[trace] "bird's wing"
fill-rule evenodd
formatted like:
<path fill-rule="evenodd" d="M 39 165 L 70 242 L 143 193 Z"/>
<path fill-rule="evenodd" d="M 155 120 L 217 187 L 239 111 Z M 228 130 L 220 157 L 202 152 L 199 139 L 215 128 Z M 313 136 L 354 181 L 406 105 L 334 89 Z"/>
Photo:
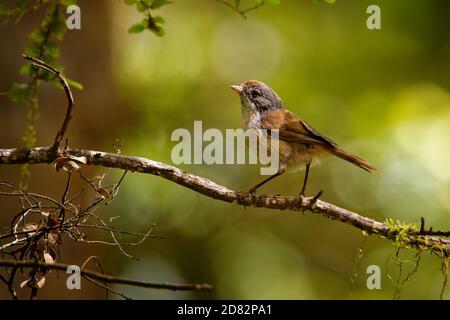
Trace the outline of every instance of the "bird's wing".
<path fill-rule="evenodd" d="M 289 111 L 283 110 L 281 115 L 274 115 L 275 117 L 280 118 L 284 118 L 284 121 L 279 122 L 281 125 L 277 128 L 279 128 L 279 139 L 292 142 L 296 142 L 304 144 L 318 144 L 333 147 L 337 145 L 334 141 L 324 136 L 308 124 Z M 281 111 L 274 111 L 279 113 Z"/>

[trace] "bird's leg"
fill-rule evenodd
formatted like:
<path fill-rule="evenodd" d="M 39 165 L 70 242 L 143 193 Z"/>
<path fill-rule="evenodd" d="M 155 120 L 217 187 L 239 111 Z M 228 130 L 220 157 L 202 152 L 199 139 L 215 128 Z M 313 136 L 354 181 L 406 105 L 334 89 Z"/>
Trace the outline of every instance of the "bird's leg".
<path fill-rule="evenodd" d="M 281 175 L 284 172 L 280 172 L 280 171 L 275 174 L 264 180 L 256 185 L 250 189 L 249 193 L 253 195 L 256 191 L 257 189 L 271 180 Z"/>
<path fill-rule="evenodd" d="M 306 188 L 309 172 L 310 167 L 311 163 L 311 161 L 309 161 L 308 163 L 307 161 L 305 175 L 303 185 L 300 194 L 301 197 L 304 197 L 305 195 Z"/>

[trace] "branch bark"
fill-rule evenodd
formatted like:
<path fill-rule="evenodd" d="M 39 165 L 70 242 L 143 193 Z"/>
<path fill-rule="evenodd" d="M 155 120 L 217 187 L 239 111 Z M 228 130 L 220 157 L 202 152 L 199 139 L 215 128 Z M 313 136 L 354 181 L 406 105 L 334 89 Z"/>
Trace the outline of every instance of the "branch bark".
<path fill-rule="evenodd" d="M 92 165 L 125 170 L 159 176 L 202 194 L 208 197 L 230 203 L 235 202 L 240 205 L 247 206 L 262 207 L 272 209 L 296 211 L 307 211 L 321 215 L 325 217 L 345 223 L 357 228 L 369 234 L 374 234 L 392 241 L 401 241 L 403 245 L 424 249 L 429 249 L 450 252 L 450 240 L 438 236 L 422 234 L 417 230 L 406 230 L 398 226 L 394 228 L 386 224 L 313 197 L 304 197 L 265 195 L 259 195 L 253 196 L 246 192 L 234 191 L 207 179 L 170 165 L 141 157 L 127 156 L 104 152 L 78 149 L 58 149 L 56 153 L 51 147 L 30 148 L 0 149 L 0 164 L 36 164 L 51 163 L 59 157 L 71 155 L 76 156 L 85 156 L 88 160 L 87 165 Z"/>

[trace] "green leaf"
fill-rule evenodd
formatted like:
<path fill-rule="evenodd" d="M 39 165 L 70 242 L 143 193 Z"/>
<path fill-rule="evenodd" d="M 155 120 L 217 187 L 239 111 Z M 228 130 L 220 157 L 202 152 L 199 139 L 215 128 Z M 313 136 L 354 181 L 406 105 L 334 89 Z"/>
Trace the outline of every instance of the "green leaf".
<path fill-rule="evenodd" d="M 31 43 L 26 44 L 24 48 L 24 53 L 31 56 L 38 56 L 40 53 L 40 48 L 39 44 L 35 42 L 31 42 Z"/>
<path fill-rule="evenodd" d="M 133 25 L 128 29 L 128 33 L 132 34 L 139 33 L 146 29 L 147 25 L 145 22 L 148 20 L 144 20 L 140 22 Z"/>
<path fill-rule="evenodd" d="M 240 0 L 235 0 L 235 6 L 238 10 L 240 5 Z"/>
<path fill-rule="evenodd" d="M 0 4 L 0 15 L 5 14 L 7 14 L 9 12 L 9 8 L 3 4 Z"/>
<path fill-rule="evenodd" d="M 143 11 L 147 10 L 147 7 L 143 4 L 140 2 L 139 1 L 136 5 L 139 12 L 145 12 Z"/>
<path fill-rule="evenodd" d="M 48 64 L 52 66 L 61 72 L 65 71 L 63 70 L 65 69 L 61 66 L 57 65 L 56 59 L 53 57 L 49 55 L 46 55 L 42 57 L 42 60 Z"/>
<path fill-rule="evenodd" d="M 54 74 L 46 70 L 41 70 L 40 69 L 38 78 L 43 80 L 46 81 L 54 80 L 57 77 Z"/>
<path fill-rule="evenodd" d="M 34 30 L 29 34 L 29 38 L 36 42 L 42 42 L 44 40 L 45 36 L 44 32 L 39 28 Z"/>
<path fill-rule="evenodd" d="M 57 20 L 52 21 L 50 25 L 49 24 L 50 29 L 53 33 L 56 39 L 61 41 L 67 29 L 66 25 L 65 20 L 61 19 L 57 19 Z"/>
<path fill-rule="evenodd" d="M 136 1 L 137 0 L 125 0 L 125 3 L 128 5 L 134 5 Z"/>
<path fill-rule="evenodd" d="M 282 0 L 265 0 L 265 3 L 269 5 L 280 5 L 281 1 Z"/>
<path fill-rule="evenodd" d="M 165 5 L 173 3 L 171 2 L 173 1 L 165 0 L 154 0 L 153 3 L 152 3 L 150 8 L 153 9 L 157 9 Z"/>
<path fill-rule="evenodd" d="M 165 35 L 165 31 L 163 27 L 159 26 L 158 25 L 158 29 L 153 28 L 148 30 L 152 31 L 155 35 L 156 35 L 160 37 L 164 36 Z"/>
<path fill-rule="evenodd" d="M 74 88 L 81 91 L 82 89 L 83 91 L 83 85 L 80 83 L 74 80 L 68 79 L 67 80 L 68 84 L 73 88 Z"/>
<path fill-rule="evenodd" d="M 57 43 L 51 42 L 50 41 L 47 45 L 46 50 L 47 48 L 47 52 L 51 57 L 55 58 L 58 58 L 60 54 L 60 50 Z"/>
<path fill-rule="evenodd" d="M 22 102 L 26 100 L 30 97 L 31 93 L 31 91 L 30 87 L 26 84 L 20 84 L 14 83 L 8 92 L 8 98 L 13 102 L 18 103 Z"/>
<path fill-rule="evenodd" d="M 335 0 L 323 0 L 326 2 L 330 4 L 333 4 L 337 1 Z"/>
<path fill-rule="evenodd" d="M 23 65 L 22 65 L 19 71 L 20 74 L 23 75 L 30 75 L 32 69 L 32 65 L 31 63 L 27 63 Z"/>
<path fill-rule="evenodd" d="M 165 19 L 163 17 L 159 16 L 155 16 L 153 19 L 153 21 L 157 24 L 165 24 Z"/>

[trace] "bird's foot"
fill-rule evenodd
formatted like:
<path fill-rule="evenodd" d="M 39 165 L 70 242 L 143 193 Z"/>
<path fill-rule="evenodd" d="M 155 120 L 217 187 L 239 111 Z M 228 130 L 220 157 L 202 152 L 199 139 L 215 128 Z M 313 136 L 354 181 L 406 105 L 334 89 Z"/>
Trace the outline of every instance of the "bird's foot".
<path fill-rule="evenodd" d="M 302 190 L 299 195 L 298 197 L 299 199 L 299 204 L 301 208 L 302 213 L 303 212 L 305 211 L 305 207 L 306 203 L 304 200 L 306 199 L 306 196 L 304 190 Z"/>
<path fill-rule="evenodd" d="M 256 192 L 257 188 L 253 188 L 249 190 L 248 193 L 250 195 L 252 203 L 255 203 L 256 201 L 257 195 L 256 197 Z"/>
<path fill-rule="evenodd" d="M 302 211 L 305 211 L 307 206 L 314 206 L 323 193 L 323 190 L 321 190 L 313 197 L 311 199 L 308 204 L 306 201 L 307 196 L 306 196 L 304 191 L 302 189 L 302 191 L 299 195 L 299 203 L 302 208 Z"/>

